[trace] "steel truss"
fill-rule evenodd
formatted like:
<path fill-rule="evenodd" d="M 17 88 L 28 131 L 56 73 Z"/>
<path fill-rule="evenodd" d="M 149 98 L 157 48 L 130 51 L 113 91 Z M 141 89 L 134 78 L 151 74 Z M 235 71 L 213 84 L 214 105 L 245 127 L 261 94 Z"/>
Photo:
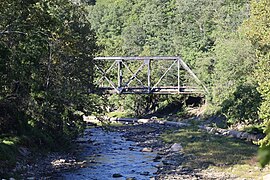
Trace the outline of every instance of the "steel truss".
<path fill-rule="evenodd" d="M 102 76 L 97 82 L 98 88 L 96 93 L 125 94 L 204 94 L 208 92 L 206 88 L 203 84 L 187 65 L 180 57 L 165 57 L 156 56 L 152 57 L 98 57 L 94 58 L 94 62 L 95 66 L 98 71 Z M 151 82 L 151 63 L 161 60 L 166 61 L 171 64 L 166 70 L 160 77 L 155 84 Z M 162 80 L 172 68 L 177 66 L 177 86 L 159 86 Z M 190 76 L 196 82 L 197 86 L 184 86 L 180 84 L 180 69 L 184 69 Z M 127 61 L 136 61 L 140 63 L 140 65 L 134 73 L 128 65 Z M 147 76 L 147 84 L 144 84 L 142 80 L 137 75 L 146 67 L 148 72 L 144 75 Z M 100 61 L 114 61 L 109 68 L 105 70 L 100 66 Z M 115 69 L 117 69 L 117 85 L 110 79 L 110 72 Z M 123 81 L 124 74 L 123 73 L 123 69 L 125 69 L 130 73 L 131 77 L 127 81 Z M 111 85 L 108 87 L 104 87 L 100 84 L 105 80 Z M 133 81 L 137 81 L 140 85 L 135 87 L 130 85 Z"/>

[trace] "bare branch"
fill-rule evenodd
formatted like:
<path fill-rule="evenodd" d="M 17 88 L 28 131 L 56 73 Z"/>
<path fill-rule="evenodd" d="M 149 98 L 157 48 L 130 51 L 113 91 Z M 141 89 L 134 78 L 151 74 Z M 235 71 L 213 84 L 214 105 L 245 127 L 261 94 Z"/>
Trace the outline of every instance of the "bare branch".
<path fill-rule="evenodd" d="M 16 34 L 27 35 L 29 34 L 19 31 L 2 31 L 1 33 L 0 31 L 0 35 L 7 34 Z"/>

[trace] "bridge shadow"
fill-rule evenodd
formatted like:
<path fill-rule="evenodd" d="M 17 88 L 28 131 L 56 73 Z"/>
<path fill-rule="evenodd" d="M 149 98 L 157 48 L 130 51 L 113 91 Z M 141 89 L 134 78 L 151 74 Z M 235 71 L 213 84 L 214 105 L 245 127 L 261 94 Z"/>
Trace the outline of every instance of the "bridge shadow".
<path fill-rule="evenodd" d="M 160 118 L 166 117 L 167 116 L 180 114 L 181 116 L 185 115 L 185 107 L 193 107 L 193 108 L 201 106 L 204 102 L 204 101 L 203 97 L 197 96 L 199 97 L 193 96 L 190 96 L 186 97 L 182 97 L 169 103 L 165 106 L 160 108 L 155 111 L 143 116 L 143 118 L 150 118 L 154 116 Z M 183 118 L 185 117 L 180 117 Z"/>

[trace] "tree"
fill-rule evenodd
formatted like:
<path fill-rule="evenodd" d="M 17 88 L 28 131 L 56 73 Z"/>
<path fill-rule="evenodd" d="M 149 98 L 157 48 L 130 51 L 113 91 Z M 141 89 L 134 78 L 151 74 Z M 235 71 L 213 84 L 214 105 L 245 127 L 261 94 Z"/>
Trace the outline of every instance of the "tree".
<path fill-rule="evenodd" d="M 260 117 L 264 122 L 265 129 L 264 130 L 266 136 L 260 143 L 260 161 L 262 166 L 265 166 L 270 160 L 270 72 L 270 32 L 269 28 L 270 24 L 270 1 L 266 0 L 255 1 L 255 0 L 251 4 L 251 14 L 249 19 L 243 23 L 243 27 L 246 35 L 257 50 L 257 55 L 258 63 L 255 76 L 257 80 L 259 85 L 258 90 L 261 94 L 262 99 L 262 103 L 260 107 L 259 112 Z"/>
<path fill-rule="evenodd" d="M 69 138 L 77 133 L 82 123 L 82 117 L 75 114 L 78 110 L 85 112 L 93 109 L 91 104 L 92 98 L 86 95 L 88 89 L 93 86 L 91 82 L 93 77 L 92 64 L 92 59 L 97 49 L 95 35 L 91 28 L 90 23 L 86 20 L 83 6 L 77 5 L 69 1 L 61 0 L 52 1 L 46 0 L 30 0 L 22 1 L 4 0 L 0 2 L 0 6 L 5 8 L 0 13 L 1 20 L 0 23 L 0 73 L 1 77 L 0 84 L 0 103 L 5 107 L 11 106 L 19 111 L 20 117 L 15 114 L 9 115 L 18 122 L 13 124 L 13 130 L 9 128 L 9 132 L 19 131 L 23 128 L 18 126 L 22 124 L 28 128 L 33 129 L 37 129 L 46 134 L 54 134 L 53 140 L 57 140 L 57 137 L 65 137 Z M 39 142 L 44 142 L 44 137 L 39 136 L 34 138 Z"/>
<path fill-rule="evenodd" d="M 101 55 L 112 56 L 139 56 L 171 56 L 180 55 L 201 77 L 211 90 L 209 99 L 211 104 L 216 107 L 215 111 L 222 109 L 228 111 L 223 106 L 225 100 L 231 99 L 236 90 L 241 83 L 252 84 L 249 80 L 254 69 L 254 52 L 250 43 L 243 38 L 238 30 L 239 27 L 248 15 L 248 9 L 249 3 L 247 0 L 229 1 L 219 0 L 214 3 L 204 0 L 195 1 L 185 0 L 158 0 L 126 1 L 128 0 L 106 2 L 99 0 L 96 5 L 90 8 L 91 16 L 89 16 L 94 28 L 98 32 L 97 36 L 99 44 L 103 47 Z M 166 63 L 152 67 L 162 72 L 162 67 L 166 67 Z M 224 112 L 229 119 L 235 119 L 238 115 L 233 118 L 231 112 Z M 153 81 L 161 75 L 157 73 L 152 76 Z M 252 111 L 258 107 L 255 104 Z M 188 82 L 184 78 L 183 82 Z M 255 113 L 250 113 L 251 117 Z M 240 118 L 239 122 L 245 118 Z"/>

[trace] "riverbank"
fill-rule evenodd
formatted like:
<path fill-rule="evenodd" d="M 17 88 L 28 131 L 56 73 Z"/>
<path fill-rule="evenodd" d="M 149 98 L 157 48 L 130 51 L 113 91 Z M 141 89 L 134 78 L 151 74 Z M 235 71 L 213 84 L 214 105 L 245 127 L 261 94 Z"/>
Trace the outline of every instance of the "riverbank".
<path fill-rule="evenodd" d="M 145 154 L 149 153 L 151 158 L 147 160 L 147 164 L 154 164 L 155 172 L 144 171 L 143 165 L 140 165 L 142 170 L 137 170 L 137 175 L 143 174 L 146 179 L 158 179 L 156 180 L 170 179 L 260 179 L 269 172 L 269 167 L 263 170 L 260 169 L 256 160 L 257 147 L 251 143 L 240 140 L 230 137 L 224 137 L 217 134 L 211 134 L 196 127 L 178 126 L 167 124 L 157 123 L 153 121 L 147 122 L 136 122 L 125 124 L 113 124 L 109 126 L 97 127 L 103 130 L 95 134 L 91 132 L 91 128 L 87 128 L 82 137 L 73 142 L 76 148 L 60 153 L 51 153 L 46 156 L 40 156 L 35 159 L 31 160 L 31 155 L 16 165 L 16 171 L 22 173 L 20 174 L 24 179 L 47 178 L 51 178 L 58 177 L 66 173 L 73 177 L 73 173 L 83 171 L 91 165 L 92 169 L 97 167 L 96 161 L 85 155 L 85 149 L 89 152 L 93 152 L 100 151 L 93 156 L 100 158 L 104 154 L 100 149 L 100 144 L 109 144 L 107 143 L 99 143 L 100 140 L 95 138 L 97 136 L 104 137 L 108 136 L 111 137 L 110 132 L 121 133 L 116 136 L 123 137 L 120 144 L 114 141 L 113 145 L 118 144 L 120 146 L 112 148 L 110 153 L 121 153 L 125 151 L 126 156 L 141 152 Z M 124 176 L 121 173 L 115 172 L 115 176 Z M 127 141 L 133 143 L 132 145 L 124 143 Z M 115 164 L 121 165 L 121 160 Z M 129 177 L 136 178 L 136 174 Z M 110 168 L 114 169 L 115 165 Z"/>
<path fill-rule="evenodd" d="M 176 132 L 178 128 L 170 125 L 166 125 L 154 123 L 150 124 L 141 124 L 130 126 L 110 127 L 111 130 L 117 131 L 124 132 L 124 137 L 132 141 L 135 141 L 137 145 L 142 147 L 142 150 L 148 149 L 150 151 L 156 151 L 158 155 L 153 161 L 157 161 L 161 162 L 161 165 L 157 167 L 158 169 L 156 173 L 155 179 L 161 180 L 166 179 L 176 179 L 174 178 L 181 179 L 207 179 L 211 178 L 218 179 L 219 177 L 223 177 L 227 179 L 231 178 L 231 176 L 223 173 L 216 175 L 210 174 L 206 174 L 202 173 L 202 168 L 200 167 L 193 169 L 187 166 L 183 166 L 183 163 L 187 162 L 190 160 L 195 158 L 193 154 L 185 154 L 183 145 L 180 143 L 168 143 L 164 142 L 162 137 L 164 133 L 169 132 Z"/>
<path fill-rule="evenodd" d="M 147 123 L 145 124 L 138 124 L 131 126 L 126 126 L 110 127 L 109 130 L 124 132 L 124 137 L 132 141 L 135 141 L 137 145 L 142 147 L 142 151 L 145 148 L 151 151 L 156 151 L 158 155 L 154 160 L 161 162 L 155 177 L 157 179 L 228 179 L 260 179 L 269 172 L 269 167 L 261 170 L 256 160 L 257 147 L 251 143 L 240 140 L 230 137 L 224 137 L 206 132 L 197 128 L 187 127 L 181 127 L 181 128 L 170 125 L 155 123 Z"/>

